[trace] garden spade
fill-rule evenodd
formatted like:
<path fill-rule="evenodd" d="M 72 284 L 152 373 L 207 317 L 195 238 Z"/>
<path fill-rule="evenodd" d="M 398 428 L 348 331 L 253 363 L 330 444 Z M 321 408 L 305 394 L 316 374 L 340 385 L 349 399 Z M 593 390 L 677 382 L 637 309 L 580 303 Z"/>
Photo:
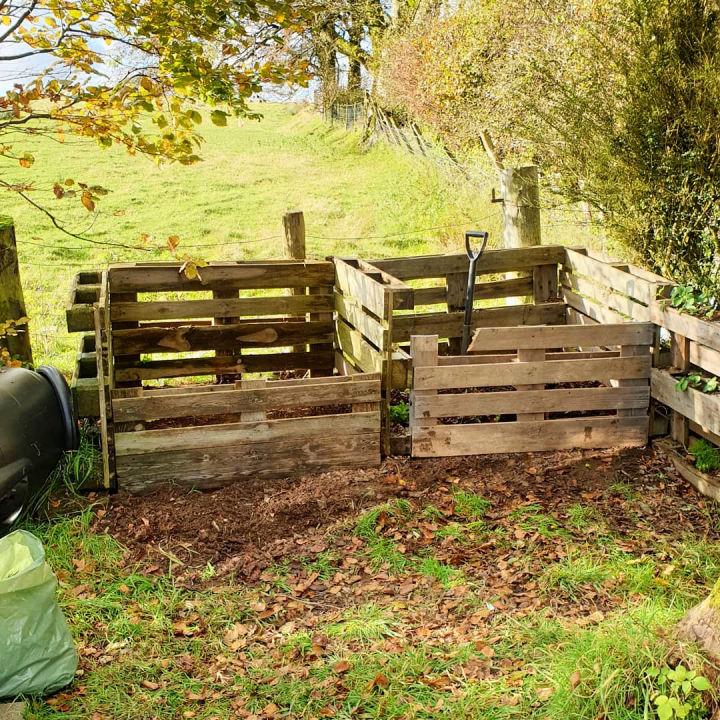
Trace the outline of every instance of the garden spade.
<path fill-rule="evenodd" d="M 472 319 L 474 296 L 474 289 L 477 263 L 483 254 L 487 244 L 489 233 L 485 231 L 465 231 L 465 242 L 466 250 L 469 261 L 467 285 L 466 292 L 464 314 L 464 320 L 461 344 L 461 354 L 466 354 L 469 343 Z M 471 245 L 471 239 L 479 239 L 482 241 L 479 249 L 473 249 Z"/>

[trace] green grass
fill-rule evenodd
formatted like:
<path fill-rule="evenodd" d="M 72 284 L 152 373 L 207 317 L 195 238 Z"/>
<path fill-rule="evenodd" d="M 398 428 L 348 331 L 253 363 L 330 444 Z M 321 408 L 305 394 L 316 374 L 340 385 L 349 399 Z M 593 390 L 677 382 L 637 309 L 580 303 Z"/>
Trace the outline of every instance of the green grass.
<path fill-rule="evenodd" d="M 320 116 L 298 106 L 262 104 L 262 121 L 240 121 L 224 129 L 203 123 L 202 161 L 194 166 L 158 165 L 142 157 L 130 157 L 117 147 L 104 151 L 91 141 L 68 139 L 64 144 L 42 137 L 30 139 L 28 148 L 37 159 L 31 170 L 11 170 L 8 180 L 33 180 L 38 189 L 33 198 L 48 205 L 72 231 L 82 232 L 95 241 L 136 245 L 144 232 L 151 237 L 150 246 L 164 245 L 169 234 L 181 237 L 181 250 L 205 259 L 279 258 L 283 256 L 282 215 L 293 208 L 305 211 L 308 255 L 319 259 L 331 254 L 383 256 L 461 250 L 463 230 L 478 224 L 481 217 L 490 213 L 495 224 L 494 241 L 499 241 L 500 208 L 478 200 L 477 189 L 438 171 L 436 167 L 381 143 L 367 150 L 358 133 L 326 125 Z M 74 273 L 81 269 L 100 269 L 110 261 L 167 260 L 169 255 L 84 244 L 55 230 L 44 216 L 7 192 L 0 203 L 0 213 L 13 217 L 16 225 L 21 270 L 37 362 L 51 362 L 69 372 L 78 341 L 65 332 L 64 310 Z M 52 183 L 68 177 L 108 188 L 111 192 L 99 202 L 95 217 L 77 203 L 56 200 L 51 191 Z M 189 247 L 200 244 L 214 247 Z"/>
<path fill-rule="evenodd" d="M 468 520 L 479 520 L 483 518 L 491 506 L 491 502 L 485 498 L 477 494 L 464 491 L 458 491 L 454 494 L 455 508 L 455 513 L 460 516 Z"/>
<path fill-rule="evenodd" d="M 400 499 L 363 512 L 341 542 L 355 558 L 328 549 L 311 558 L 291 557 L 268 573 L 276 578 L 258 585 L 229 583 L 224 577 L 198 589 L 176 580 L 172 573 L 153 575 L 126 561 L 123 548 L 108 535 L 91 531 L 92 510 L 31 527 L 45 544 L 48 560 L 59 576 L 61 603 L 84 659 L 75 694 L 56 698 L 54 706 L 32 699 L 26 717 L 35 720 L 146 717 L 149 706 L 158 720 L 244 716 L 295 718 L 440 719 L 457 720 L 468 718 L 554 720 L 569 718 L 653 719 L 644 711 L 657 689 L 648 671 L 681 662 L 702 672 L 702 659 L 689 648 L 680 649 L 667 631 L 720 575 L 720 544 L 694 536 L 669 541 L 654 537 L 651 555 L 627 553 L 586 526 L 582 544 L 563 535 L 576 539 L 578 517 L 588 515 L 571 507 L 553 527 L 549 542 L 565 544 L 565 559 L 546 565 L 537 576 L 539 586 L 553 599 L 571 595 L 581 609 L 586 587 L 603 594 L 614 606 L 587 618 L 592 605 L 563 617 L 551 605 L 519 613 L 498 612 L 478 623 L 474 616 L 493 598 L 473 578 L 473 545 L 464 545 L 457 564 L 450 565 L 439 545 L 405 553 L 402 565 L 394 568 L 382 591 L 368 597 L 363 581 L 346 586 L 341 595 L 321 594 L 288 604 L 288 591 L 295 573 L 317 572 L 331 588 L 353 566 L 372 584 L 381 576 L 368 569 L 368 552 L 386 542 L 386 555 L 398 554 L 399 538 L 417 536 L 416 523 L 443 522 L 437 513 Z M 473 494 L 468 517 L 445 524 L 470 528 L 490 521 L 473 519 L 487 511 Z M 513 518 L 537 528 L 549 525 L 539 506 L 529 505 Z M 397 596 L 393 590 L 412 576 L 414 592 Z"/>
<path fill-rule="evenodd" d="M 69 373 L 79 341 L 66 333 L 64 311 L 73 278 L 77 271 L 102 269 L 110 262 L 169 260 L 168 251 L 127 249 L 99 243 L 142 244 L 141 236 L 148 236 L 146 248 L 164 248 L 168 235 L 180 236 L 180 251 L 205 260 L 237 260 L 282 257 L 282 215 L 290 209 L 305 211 L 308 257 L 321 258 L 335 254 L 375 257 L 463 251 L 463 231 L 474 227 L 490 231 L 492 247 L 502 244 L 502 206 L 490 202 L 490 190 L 496 183 L 490 167 L 482 167 L 479 183 L 381 142 L 368 149 L 359 133 L 328 126 L 320 116 L 298 105 L 263 104 L 256 107 L 264 116 L 261 121 L 241 120 L 221 129 L 206 121 L 200 128 L 205 141 L 201 150 L 202 162 L 192 166 L 160 165 L 142 157 L 129 157 L 121 148 L 101 149 L 91 140 L 69 138 L 63 144 L 50 137 L 29 137 L 23 147 L 36 157 L 32 169 L 10 168 L 5 177 L 10 182 L 33 182 L 33 199 L 49 207 L 67 228 L 96 242 L 93 246 L 61 234 L 46 217 L 9 192 L 0 199 L 0 214 L 12 217 L 16 225 L 20 263 L 35 358 L 37 363 L 52 363 Z M 575 244 L 594 241 L 590 231 L 549 208 L 543 215 L 543 242 Z M 52 185 L 67 178 L 105 187 L 111 192 L 98 202 L 96 214 L 89 214 L 77 201 L 55 200 Z M 478 168 L 487 162 L 480 157 Z"/>

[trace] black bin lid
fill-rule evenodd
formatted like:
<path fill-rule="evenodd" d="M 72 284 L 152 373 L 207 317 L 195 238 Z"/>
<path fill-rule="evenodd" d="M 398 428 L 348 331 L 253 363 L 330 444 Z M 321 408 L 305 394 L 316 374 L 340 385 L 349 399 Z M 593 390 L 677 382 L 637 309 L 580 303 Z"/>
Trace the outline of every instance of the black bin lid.
<path fill-rule="evenodd" d="M 41 366 L 35 371 L 41 376 L 47 380 L 53 389 L 59 406 L 65 434 L 64 440 L 65 450 L 76 450 L 79 445 L 79 433 L 77 423 L 74 416 L 72 401 L 70 390 L 66 381 L 62 374 L 56 368 L 49 366 Z"/>

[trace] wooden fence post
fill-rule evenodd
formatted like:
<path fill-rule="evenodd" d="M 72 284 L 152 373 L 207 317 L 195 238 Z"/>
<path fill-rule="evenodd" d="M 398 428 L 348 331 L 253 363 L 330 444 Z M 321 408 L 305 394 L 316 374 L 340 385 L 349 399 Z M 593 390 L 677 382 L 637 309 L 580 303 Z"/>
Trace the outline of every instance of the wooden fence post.
<path fill-rule="evenodd" d="M 294 260 L 306 260 L 306 245 L 305 226 L 304 215 L 302 211 L 287 212 L 283 217 L 283 222 L 285 234 L 285 244 L 287 257 Z"/>
<path fill-rule="evenodd" d="M 495 198 L 493 193 L 493 202 L 502 202 L 503 212 L 503 248 L 520 248 L 541 245 L 539 170 L 537 166 L 531 165 L 515 168 L 506 168 L 497 155 L 493 140 L 489 132 L 485 130 L 480 135 L 483 146 L 490 162 L 498 175 L 500 186 L 500 198 Z M 544 302 L 555 289 L 557 280 L 553 280 L 553 271 L 552 266 L 536 268 L 533 274 L 534 296 L 523 301 Z M 505 276 L 509 279 L 524 276 L 518 273 L 509 273 Z M 508 304 L 515 304 L 514 298 L 508 298 Z M 554 272 L 557 278 L 557 265 Z"/>
<path fill-rule="evenodd" d="M 26 317 L 26 310 L 19 270 L 14 224 L 10 218 L 0 218 L 0 324 L 10 320 L 16 320 Z M 0 346 L 5 346 L 12 356 L 32 365 L 33 360 L 28 325 L 25 323 L 18 326 L 16 335 L 0 336 Z"/>
<path fill-rule="evenodd" d="M 520 248 L 541 245 L 540 208 L 539 175 L 537 166 L 531 165 L 518 168 L 504 169 L 500 174 L 500 179 L 503 213 L 503 248 Z M 534 268 L 534 286 L 539 292 L 531 298 L 527 298 L 524 302 L 545 302 L 544 290 L 551 281 L 540 276 L 548 270 L 538 268 Z M 522 273 L 507 273 L 508 278 L 522 277 Z M 510 303 L 515 299 L 509 298 Z"/>
<path fill-rule="evenodd" d="M 306 242 L 304 213 L 301 211 L 293 211 L 286 213 L 283 217 L 283 222 L 285 238 L 285 245 L 286 255 L 289 259 L 304 261 L 306 258 Z M 303 295 L 307 294 L 307 288 L 294 288 L 290 290 L 290 295 Z M 293 346 L 293 352 L 303 352 L 307 349 L 305 345 Z"/>
<path fill-rule="evenodd" d="M 503 206 L 504 240 L 503 247 L 508 248 L 530 247 L 541 244 L 539 175 L 537 166 L 531 165 L 518 168 L 512 168 L 503 170 L 500 177 Z"/>

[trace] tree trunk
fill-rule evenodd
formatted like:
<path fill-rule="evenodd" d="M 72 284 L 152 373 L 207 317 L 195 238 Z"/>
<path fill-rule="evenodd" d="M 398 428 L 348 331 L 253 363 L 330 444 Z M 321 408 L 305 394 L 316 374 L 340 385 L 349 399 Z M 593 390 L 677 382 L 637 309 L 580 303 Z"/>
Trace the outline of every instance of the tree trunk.
<path fill-rule="evenodd" d="M 709 658 L 720 661 L 720 580 L 718 580 L 707 598 L 688 612 L 678 625 L 677 630 L 679 637 L 684 640 L 698 643 L 703 649 Z"/>

